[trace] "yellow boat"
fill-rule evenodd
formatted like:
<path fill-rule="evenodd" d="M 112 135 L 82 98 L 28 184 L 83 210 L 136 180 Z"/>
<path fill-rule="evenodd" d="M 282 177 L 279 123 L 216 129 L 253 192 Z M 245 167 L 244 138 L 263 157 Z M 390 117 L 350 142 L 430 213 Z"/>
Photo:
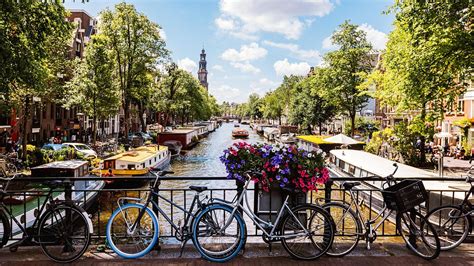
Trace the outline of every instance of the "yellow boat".
<path fill-rule="evenodd" d="M 163 146 L 152 144 L 151 145 L 141 146 L 130 151 L 124 152 L 103 160 L 101 170 L 97 170 L 96 173 L 108 176 L 110 175 L 115 176 L 134 176 L 147 174 L 150 168 L 164 168 L 169 165 L 171 156 L 167 146 Z"/>

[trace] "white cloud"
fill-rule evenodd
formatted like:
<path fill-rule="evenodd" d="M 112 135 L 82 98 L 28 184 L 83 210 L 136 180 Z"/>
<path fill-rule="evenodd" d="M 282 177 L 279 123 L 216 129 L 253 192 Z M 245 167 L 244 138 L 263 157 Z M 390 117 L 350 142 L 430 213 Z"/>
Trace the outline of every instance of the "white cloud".
<path fill-rule="evenodd" d="M 230 18 L 218 17 L 220 18 L 215 19 L 215 23 L 217 26 L 219 28 L 223 30 L 227 30 L 231 31 L 235 29 L 236 29 L 237 26 L 235 20 L 234 20 Z"/>
<path fill-rule="evenodd" d="M 250 61 L 265 57 L 267 55 L 267 51 L 266 49 L 261 47 L 256 43 L 252 43 L 248 45 L 242 45 L 240 49 L 240 51 L 238 51 L 234 49 L 228 49 L 223 52 L 221 56 L 222 59 L 233 62 Z"/>
<path fill-rule="evenodd" d="M 367 36 L 366 37 L 367 39 L 372 45 L 375 50 L 381 50 L 385 49 L 386 43 L 388 39 L 387 34 L 377 30 L 372 26 L 368 24 L 365 23 L 361 25 L 358 28 L 366 32 Z"/>
<path fill-rule="evenodd" d="M 258 82 L 253 82 L 250 84 L 250 88 L 252 89 L 251 93 L 256 93 L 262 96 L 268 91 L 276 89 L 280 84 L 279 82 L 273 81 L 266 78 L 262 78 L 257 81 Z"/>
<path fill-rule="evenodd" d="M 167 36 L 165 31 L 163 30 L 165 29 L 160 28 L 159 30 L 159 34 L 161 38 L 165 41 L 167 40 Z"/>
<path fill-rule="evenodd" d="M 310 69 L 310 65 L 307 62 L 291 63 L 285 58 L 284 60 L 280 60 L 275 62 L 274 65 L 274 69 L 275 71 L 278 76 L 291 75 L 301 75 L 299 76 L 307 75 Z"/>
<path fill-rule="evenodd" d="M 197 71 L 197 67 L 198 67 L 196 62 L 187 57 L 179 60 L 178 59 L 177 65 L 178 63 L 178 67 L 189 72 L 193 73 Z"/>
<path fill-rule="evenodd" d="M 228 32 L 235 36 L 251 36 L 261 31 L 283 34 L 288 39 L 298 39 L 304 28 L 310 26 L 313 22 L 315 17 L 321 17 L 327 15 L 333 9 L 333 4 L 328 0 L 294 0 L 290 1 L 286 0 L 220 0 L 220 6 L 221 16 L 215 22 L 220 29 Z"/>
<path fill-rule="evenodd" d="M 299 59 L 314 62 L 316 63 L 321 61 L 321 56 L 319 52 L 315 50 L 311 49 L 309 50 L 305 50 L 300 48 L 299 45 L 291 43 L 277 43 L 265 40 L 263 44 L 274 47 L 287 50 L 289 51 Z"/>
<path fill-rule="evenodd" d="M 246 98 L 244 97 L 238 97 L 242 95 L 242 94 L 240 90 L 236 88 L 227 85 L 223 85 L 219 86 L 216 86 L 218 87 L 212 86 L 210 89 L 210 94 L 212 94 L 217 100 L 219 102 L 227 101 L 228 102 L 235 102 L 237 98 L 238 99 L 242 99 L 246 100 Z"/>
<path fill-rule="evenodd" d="M 249 73 L 256 74 L 260 73 L 262 71 L 260 69 L 254 66 L 248 62 L 240 63 L 242 62 L 231 62 L 230 64 L 234 67 L 240 70 L 245 73 Z"/>
<path fill-rule="evenodd" d="M 333 50 L 337 49 L 337 46 L 336 45 L 332 43 L 331 36 L 329 36 L 325 38 L 324 39 L 322 43 L 322 48 L 328 50 Z"/>
<path fill-rule="evenodd" d="M 220 65 L 213 65 L 211 68 L 214 70 L 222 72 L 224 72 L 224 68 Z"/>
<path fill-rule="evenodd" d="M 385 49 L 386 43 L 388 39 L 387 34 L 377 30 L 372 26 L 368 24 L 364 23 L 358 27 L 358 29 L 363 30 L 366 34 L 366 38 L 368 42 L 372 44 L 373 48 L 376 50 L 381 50 Z M 337 45 L 333 44 L 331 40 L 331 36 L 327 36 L 323 41 L 322 44 L 322 48 L 328 50 L 332 50 L 337 49 Z"/>

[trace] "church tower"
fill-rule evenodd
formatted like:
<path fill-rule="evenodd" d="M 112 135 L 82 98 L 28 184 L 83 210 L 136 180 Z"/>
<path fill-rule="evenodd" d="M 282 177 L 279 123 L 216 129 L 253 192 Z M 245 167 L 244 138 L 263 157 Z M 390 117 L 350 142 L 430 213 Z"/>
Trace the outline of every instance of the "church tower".
<path fill-rule="evenodd" d="M 206 66 L 207 65 L 206 58 L 206 54 L 204 48 L 203 48 L 200 55 L 199 67 L 198 74 L 198 78 L 202 86 L 206 88 L 206 90 L 208 90 L 208 86 L 207 77 L 208 72 Z"/>

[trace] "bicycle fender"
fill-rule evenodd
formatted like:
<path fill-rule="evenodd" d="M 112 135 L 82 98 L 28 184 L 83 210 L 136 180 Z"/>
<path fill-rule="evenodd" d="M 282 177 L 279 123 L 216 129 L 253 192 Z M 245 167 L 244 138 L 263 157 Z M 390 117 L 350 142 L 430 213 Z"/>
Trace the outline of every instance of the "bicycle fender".
<path fill-rule="evenodd" d="M 82 213 L 86 219 L 87 223 L 88 223 L 89 233 L 92 234 L 93 234 L 93 226 L 91 218 L 90 218 L 88 213 L 85 211 L 82 212 Z"/>

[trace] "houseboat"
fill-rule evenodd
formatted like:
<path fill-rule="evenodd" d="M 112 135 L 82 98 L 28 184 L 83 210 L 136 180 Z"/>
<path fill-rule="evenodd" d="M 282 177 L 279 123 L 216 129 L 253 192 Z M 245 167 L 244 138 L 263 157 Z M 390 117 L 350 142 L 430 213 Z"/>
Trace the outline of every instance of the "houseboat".
<path fill-rule="evenodd" d="M 58 161 L 31 168 L 31 177 L 71 177 L 73 183 L 71 199 L 87 211 L 90 208 L 95 204 L 99 191 L 104 188 L 106 182 L 99 180 L 78 180 L 74 181 L 74 178 L 81 177 L 85 177 L 89 175 L 88 161 L 74 160 L 67 161 Z M 29 182 L 26 186 L 34 185 L 34 193 L 32 189 L 25 193 L 15 194 L 5 196 L 4 201 L 7 206 L 11 207 L 13 215 L 20 221 L 25 221 L 23 225 L 30 228 L 33 224 L 37 215 L 42 215 L 37 213 L 40 207 L 38 202 L 42 203 L 49 190 L 46 186 Z M 19 178 L 11 183 L 12 187 L 25 189 L 25 182 Z M 53 192 L 53 200 L 65 200 L 64 192 L 60 191 Z M 12 223 L 12 232 L 14 236 L 22 232 L 16 223 Z"/>
<path fill-rule="evenodd" d="M 310 135 L 301 135 L 296 137 L 298 146 L 302 148 L 307 151 L 312 151 L 317 149 L 321 149 L 326 152 L 328 152 L 334 149 L 341 147 L 342 143 L 337 143 L 326 140 L 332 136 Z M 350 145 L 351 149 L 362 150 L 365 144 L 366 143 L 360 142 L 355 143 Z"/>
<path fill-rule="evenodd" d="M 359 150 L 345 149 L 338 149 L 336 150 L 331 150 L 329 160 L 330 161 L 329 168 L 332 176 L 348 177 L 358 177 L 362 178 L 372 176 L 377 176 L 384 177 L 394 172 L 393 161 L 389 160 L 367 152 Z M 466 192 L 455 192 L 458 191 L 468 191 L 470 186 L 462 182 L 444 181 L 423 181 L 424 187 L 429 193 L 429 203 L 423 206 L 429 206 L 430 210 L 436 207 L 462 201 Z M 438 177 L 435 173 L 427 171 L 400 163 L 397 163 L 398 169 L 393 177 L 399 178 L 407 177 L 420 179 Z M 361 190 L 368 189 L 377 189 L 381 188 L 383 181 L 378 180 L 362 181 Z M 381 209 L 383 202 L 382 197 L 380 193 L 372 193 L 372 200 L 374 209 Z M 371 202 L 368 200 L 370 192 L 364 193 L 362 191 L 361 195 L 367 198 L 367 202 Z M 443 190 L 443 193 L 438 192 Z"/>
<path fill-rule="evenodd" d="M 197 144 L 199 139 L 198 134 L 198 132 L 194 129 L 175 129 L 171 131 L 167 131 L 159 133 L 159 137 L 158 138 L 159 144 L 163 145 L 165 141 L 175 140 L 180 142 L 183 149 L 189 149 L 196 145 Z"/>
<path fill-rule="evenodd" d="M 294 134 L 290 133 L 288 134 L 280 134 L 277 140 L 278 142 L 279 143 L 283 145 L 291 144 L 295 144 L 298 140 Z"/>
<path fill-rule="evenodd" d="M 148 174 L 149 168 L 158 168 L 162 169 L 167 167 L 169 165 L 171 156 L 168 147 L 154 144 L 149 144 L 151 145 L 142 146 L 126 152 L 107 158 L 103 160 L 101 169 L 99 170 L 101 175 L 124 176 L 135 176 Z"/>
<path fill-rule="evenodd" d="M 249 134 L 249 133 L 246 129 L 240 128 L 236 128 L 232 130 L 232 137 L 235 138 L 248 138 Z"/>

